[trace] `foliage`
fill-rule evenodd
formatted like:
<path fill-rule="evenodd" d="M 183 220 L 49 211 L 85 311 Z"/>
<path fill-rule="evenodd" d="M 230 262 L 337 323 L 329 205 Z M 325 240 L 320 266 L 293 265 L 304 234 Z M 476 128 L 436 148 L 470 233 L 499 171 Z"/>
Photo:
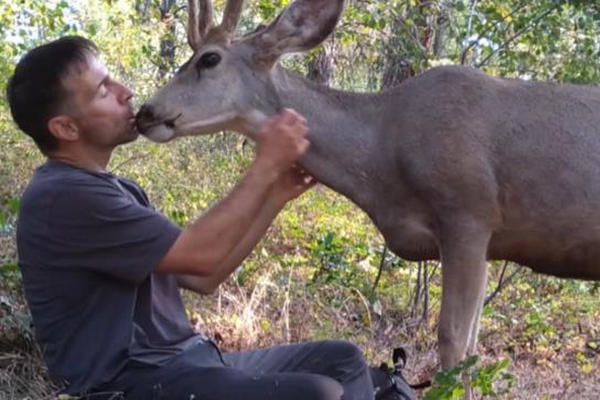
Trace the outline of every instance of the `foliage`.
<path fill-rule="evenodd" d="M 514 383 L 515 379 L 512 374 L 505 372 L 505 370 L 509 364 L 509 360 L 504 360 L 485 366 L 477 366 L 478 360 L 478 356 L 471 356 L 455 366 L 436 373 L 434 381 L 433 387 L 425 393 L 424 400 L 461 399 L 465 393 L 462 378 L 466 373 L 471 376 L 470 386 L 481 393 L 483 398 L 491 396 L 496 397 L 500 394 L 507 392 Z M 498 392 L 495 391 L 495 386 L 502 385 L 502 390 Z"/>
<path fill-rule="evenodd" d="M 464 62 L 477 66 L 485 66 L 486 71 L 505 76 L 517 76 L 532 79 L 551 80 L 561 82 L 588 83 L 598 82 L 600 75 L 600 69 L 596 63 L 589 63 L 592 59 L 597 58 L 600 53 L 598 36 L 600 17 L 597 4 L 590 2 L 578 2 L 547 0 L 528 2 L 513 0 L 501 2 L 490 0 L 476 2 L 476 4 L 466 16 L 471 23 L 463 25 L 458 37 L 462 42 L 457 48 L 462 52 L 461 57 Z M 462 7 L 466 9 L 467 5 L 463 3 Z"/>

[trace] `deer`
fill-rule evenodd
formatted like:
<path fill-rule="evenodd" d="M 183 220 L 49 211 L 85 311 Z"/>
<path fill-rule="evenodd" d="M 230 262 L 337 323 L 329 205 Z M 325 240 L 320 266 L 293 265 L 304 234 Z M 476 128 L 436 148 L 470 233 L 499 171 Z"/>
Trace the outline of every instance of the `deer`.
<path fill-rule="evenodd" d="M 438 335 L 439 356 L 442 368 L 453 366 L 476 351 L 480 317 L 486 289 L 488 260 L 508 260 L 531 268 L 535 272 L 559 277 L 592 280 L 600 280 L 600 87 L 497 78 L 470 67 L 452 66 L 434 67 L 388 90 L 375 93 L 350 93 L 322 86 L 282 67 L 278 62 L 285 54 L 307 51 L 319 45 L 332 33 L 344 9 L 344 0 L 294 0 L 271 23 L 243 36 L 235 36 L 244 0 L 227 1 L 221 24 L 214 24 L 211 0 L 189 0 L 188 42 L 194 53 L 170 81 L 156 92 L 138 111 L 138 130 L 151 141 L 166 142 L 182 136 L 210 134 L 225 130 L 234 131 L 256 140 L 261 123 L 284 108 L 293 108 L 307 118 L 311 145 L 299 164 L 321 183 L 348 198 L 367 214 L 382 234 L 389 249 L 402 258 L 413 261 L 441 260 L 442 297 Z"/>

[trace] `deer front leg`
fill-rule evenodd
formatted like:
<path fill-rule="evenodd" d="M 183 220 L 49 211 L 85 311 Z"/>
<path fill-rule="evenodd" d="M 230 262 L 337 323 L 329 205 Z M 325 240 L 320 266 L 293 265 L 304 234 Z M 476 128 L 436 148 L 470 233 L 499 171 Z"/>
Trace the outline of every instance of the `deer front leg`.
<path fill-rule="evenodd" d="M 486 259 L 487 247 L 491 234 L 489 229 L 471 220 L 455 222 L 450 227 L 444 230 L 440 239 L 442 266 L 442 303 L 439 329 L 438 333 L 439 341 L 439 348 L 442 368 L 446 368 L 457 364 L 464 359 L 468 349 L 473 351 L 477 338 L 475 336 L 478 330 L 478 316 L 485 293 L 486 279 Z"/>

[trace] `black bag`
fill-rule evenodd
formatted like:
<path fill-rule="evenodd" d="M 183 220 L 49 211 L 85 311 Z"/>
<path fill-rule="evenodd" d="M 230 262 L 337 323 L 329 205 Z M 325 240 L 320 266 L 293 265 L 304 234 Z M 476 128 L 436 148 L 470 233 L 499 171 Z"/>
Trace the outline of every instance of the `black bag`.
<path fill-rule="evenodd" d="M 402 370 L 406 364 L 406 351 L 402 348 L 396 348 L 393 352 L 393 359 L 394 365 L 391 369 L 386 363 L 382 363 L 379 367 L 370 367 L 370 373 L 375 391 L 375 400 L 415 400 L 416 398 L 412 388 L 404 378 L 402 374 Z"/>

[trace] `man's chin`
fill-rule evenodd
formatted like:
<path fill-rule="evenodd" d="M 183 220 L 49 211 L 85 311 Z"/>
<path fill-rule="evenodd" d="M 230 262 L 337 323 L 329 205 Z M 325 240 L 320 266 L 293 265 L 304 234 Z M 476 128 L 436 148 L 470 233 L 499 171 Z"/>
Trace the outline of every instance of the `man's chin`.
<path fill-rule="evenodd" d="M 135 141 L 140 135 L 140 133 L 136 130 L 138 129 L 133 128 L 125 133 L 122 137 L 122 138 L 119 144 L 126 144 Z"/>

